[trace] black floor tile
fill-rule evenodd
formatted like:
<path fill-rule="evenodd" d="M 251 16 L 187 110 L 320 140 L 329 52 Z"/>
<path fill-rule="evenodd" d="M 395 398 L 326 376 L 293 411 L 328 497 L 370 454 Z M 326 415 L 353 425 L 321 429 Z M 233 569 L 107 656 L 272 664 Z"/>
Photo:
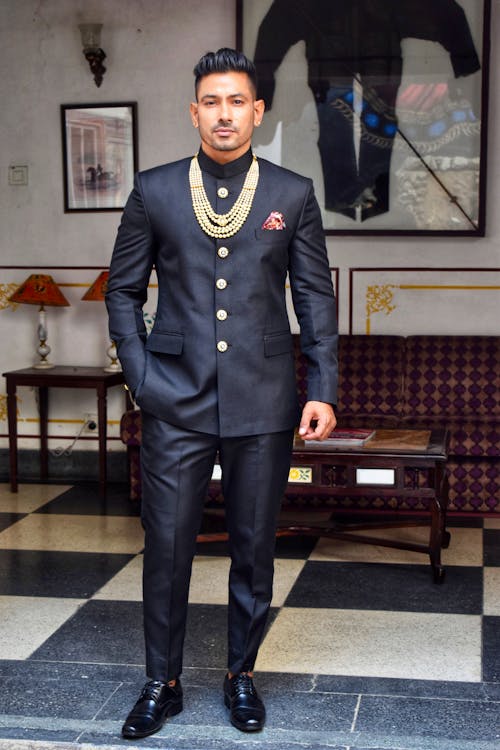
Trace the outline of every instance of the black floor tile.
<path fill-rule="evenodd" d="M 132 516 L 140 515 L 140 503 L 129 500 L 127 484 L 108 484 L 105 498 L 100 497 L 98 483 L 89 483 L 75 485 L 41 507 L 35 512 L 44 513 L 91 515 L 109 515 Z"/>
<path fill-rule="evenodd" d="M 500 745 L 500 617 L 483 616 L 483 682 L 477 683 L 258 672 L 255 683 L 266 702 L 268 717 L 265 731 L 255 736 L 245 736 L 230 726 L 221 693 L 227 653 L 227 606 L 197 604 L 189 606 L 182 679 L 185 691 L 185 711 L 168 722 L 158 734 L 138 742 L 144 750 L 295 750 L 472 750 L 492 750 Z M 140 602 L 89 600 L 26 660 L 0 660 L 0 739 L 87 744 L 97 750 L 101 744 L 132 748 L 120 735 L 121 725 L 145 682 L 142 607 Z M 338 562 L 306 562 L 285 606 L 340 608 L 395 611 L 482 614 L 482 568 L 448 566 L 444 584 L 435 585 L 426 556 L 419 565 L 366 564 Z M 135 555 L 0 550 L 0 595 L 89 598 Z M 140 505 L 129 501 L 126 485 L 109 485 L 106 501 L 100 498 L 97 483 L 86 483 L 67 490 L 35 512 L 50 514 L 139 515 Z M 316 537 L 292 536 L 277 538 L 277 557 L 307 559 L 317 542 Z M 500 566 L 500 530 L 484 530 L 485 565 Z M 204 513 L 202 532 L 225 532 L 224 514 Z M 449 527 L 482 528 L 484 519 L 449 516 Z M 228 554 L 226 541 L 198 545 L 199 554 Z M 27 514 L 0 513 L 0 532 Z M 279 610 L 271 610 L 268 626 L 272 624 Z M 340 514 L 338 521 L 354 520 Z"/>
<path fill-rule="evenodd" d="M 486 686 L 482 683 L 476 682 L 464 682 L 391 678 L 373 677 L 361 677 L 330 675 L 311 675 L 314 679 L 314 689 L 323 692 L 332 692 L 364 695 L 387 696 L 402 696 L 419 698 L 445 700 L 449 699 L 464 700 L 498 700 L 498 692 L 494 685 Z"/>
<path fill-rule="evenodd" d="M 263 696 L 265 698 L 267 719 L 266 726 L 287 730 L 307 731 L 316 732 L 320 731 L 329 732 L 349 732 L 354 719 L 358 696 L 315 692 L 309 693 L 288 692 L 277 690 Z"/>
<path fill-rule="evenodd" d="M 196 545 L 196 550 L 195 554 L 201 556 L 229 557 L 229 547 L 227 541 L 224 540 L 220 541 L 215 539 L 212 541 L 208 540 L 204 541 L 198 541 Z M 202 531 L 201 534 L 209 534 L 215 532 L 208 532 Z"/>
<path fill-rule="evenodd" d="M 18 513 L 0 512 L 0 532 L 6 529 L 12 525 L 26 516 L 28 514 Z"/>
<path fill-rule="evenodd" d="M 483 673 L 482 678 L 484 682 L 500 683 L 500 617 L 496 616 L 483 616 L 483 644 L 482 661 Z"/>
<path fill-rule="evenodd" d="M 0 595 L 72 598 L 89 598 L 106 583 L 132 559 L 135 555 L 94 553 L 37 551 L 25 550 L 0 550 Z"/>
<path fill-rule="evenodd" d="M 129 664 L 138 665 L 145 664 L 144 648 L 142 604 L 138 602 L 91 600 L 82 607 L 32 654 L 31 660 L 48 660 L 86 663 Z M 227 639 L 227 606 L 194 604 L 189 606 L 184 653 L 184 667 L 192 667 L 226 669 Z M 277 613 L 277 610 L 271 610 L 268 624 L 269 628 Z"/>
<path fill-rule="evenodd" d="M 276 543 L 276 551 L 275 556 L 280 558 L 291 559 L 307 559 L 317 544 L 319 538 L 304 536 L 278 536 Z"/>
<path fill-rule="evenodd" d="M 13 677 L 0 679 L 0 686 L 2 697 L 2 712 L 10 716 L 57 717 L 61 719 L 92 719 L 100 708 L 109 698 L 119 685 L 114 683 L 99 681 L 58 679 L 48 680 L 39 680 L 33 679 L 28 682 Z"/>
<path fill-rule="evenodd" d="M 188 609 L 188 614 L 184 652 L 184 668 L 191 667 L 214 668 L 224 671 L 227 667 L 227 607 L 223 605 L 191 604 Z M 268 619 L 267 630 L 271 626 L 278 613 L 279 609 L 271 608 Z"/>
<path fill-rule="evenodd" d="M 328 736 L 321 740 L 311 738 L 310 733 L 304 738 L 297 737 L 297 733 L 292 732 L 284 734 L 278 730 L 267 729 L 256 735 L 245 735 L 228 725 L 223 727 L 188 727 L 174 723 L 178 720 L 179 715 L 169 720 L 159 733 L 140 740 L 140 748 L 144 750 L 148 749 L 169 750 L 293 750 L 341 750 L 356 750 L 343 745 L 334 744 Z M 87 731 L 78 739 L 93 749 L 98 750 L 99 746 L 110 741 L 108 736 Z M 119 740 L 113 740 L 113 746 L 130 746 L 129 741 Z M 138 750 L 139 742 L 133 748 Z"/>
<path fill-rule="evenodd" d="M 32 748 L 37 746 L 31 744 L 37 742 L 54 743 L 54 748 L 58 747 L 55 743 L 66 743 L 71 742 L 76 743 L 79 733 L 76 729 L 58 729 L 52 730 L 38 726 L 33 727 L 27 726 L 0 726 L 0 740 L 31 741 L 28 747 Z"/>
<path fill-rule="evenodd" d="M 495 703 L 453 700 L 431 700 L 403 697 L 397 698 L 362 696 L 355 726 L 355 732 L 369 732 L 373 734 L 381 734 L 387 737 L 394 736 L 432 738 L 438 739 L 500 742 L 500 703 Z"/>
<path fill-rule="evenodd" d="M 142 612 L 142 604 L 138 602 L 91 600 L 84 605 L 31 655 L 30 660 L 47 660 L 85 663 L 136 664 L 144 664 L 144 646 Z"/>
<path fill-rule="evenodd" d="M 144 681 L 144 669 L 142 665 L 136 665 L 66 662 L 61 660 L 55 661 L 36 661 L 28 660 L 0 660 L 0 678 L 9 677 L 29 681 L 35 679 L 40 682 L 44 680 L 85 680 L 91 683 L 94 681 L 120 683 L 134 683 L 141 687 Z"/>
<path fill-rule="evenodd" d="M 471 517 L 456 515 L 450 512 L 447 516 L 447 527 L 450 528 L 456 527 L 459 528 L 483 528 L 484 524 L 483 518 L 479 517 Z"/>
<path fill-rule="evenodd" d="M 307 561 L 286 601 L 286 606 L 299 607 L 348 609 L 455 613 L 464 614 L 482 614 L 482 568 L 448 566 L 444 584 L 434 584 L 429 565 L 401 565 L 366 563 L 343 563 Z"/>
<path fill-rule="evenodd" d="M 483 532 L 483 561 L 485 566 L 495 567 L 496 566 L 500 566 L 500 529 L 485 529 Z"/>
<path fill-rule="evenodd" d="M 206 541 L 198 541 L 196 549 L 196 554 L 200 555 L 215 556 L 229 556 L 229 548 L 227 540 L 220 540 L 208 541 L 208 535 L 220 533 L 224 534 L 226 529 L 224 518 L 210 513 L 205 513 L 201 525 L 200 534 L 206 535 Z M 277 534 L 276 543 L 275 556 L 280 558 L 289 559 L 307 559 L 318 542 L 317 538 L 300 535 L 285 536 Z"/>

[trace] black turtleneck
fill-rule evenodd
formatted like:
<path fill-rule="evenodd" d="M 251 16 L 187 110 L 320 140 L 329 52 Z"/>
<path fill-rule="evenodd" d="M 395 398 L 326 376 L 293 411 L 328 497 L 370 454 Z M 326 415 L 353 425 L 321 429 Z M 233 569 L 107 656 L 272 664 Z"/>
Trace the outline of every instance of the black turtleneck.
<path fill-rule="evenodd" d="M 207 172 L 214 177 L 218 179 L 226 179 L 248 171 L 251 165 L 253 156 L 251 148 L 239 158 L 224 164 L 220 164 L 212 159 L 200 148 L 198 155 L 198 159 L 199 165 L 202 171 Z"/>

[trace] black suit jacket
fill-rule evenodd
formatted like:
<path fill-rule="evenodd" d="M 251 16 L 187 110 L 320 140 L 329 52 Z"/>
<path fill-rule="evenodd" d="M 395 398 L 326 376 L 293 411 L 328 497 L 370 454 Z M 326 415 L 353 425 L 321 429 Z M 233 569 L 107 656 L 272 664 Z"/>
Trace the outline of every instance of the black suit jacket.
<path fill-rule="evenodd" d="M 308 66 L 308 81 L 317 101 L 323 101 L 330 86 L 340 79 L 352 79 L 354 75 L 392 78 L 398 82 L 402 69 L 401 39 L 412 37 L 440 43 L 449 53 L 455 76 L 467 76 L 478 70 L 480 65 L 466 16 L 460 4 L 454 0 L 274 0 L 259 29 L 254 58 L 259 80 L 259 96 L 265 100 L 267 109 L 271 109 L 275 85 L 274 75 L 289 48 L 301 39 L 305 41 Z"/>
<path fill-rule="evenodd" d="M 337 332 L 334 297 L 321 220 L 311 181 L 259 158 L 260 177 L 251 211 L 241 231 L 221 242 L 208 237 L 197 224 L 192 207 L 188 177 L 190 158 L 139 173 L 122 218 L 111 262 L 107 296 L 111 338 L 116 342 L 125 377 L 140 407 L 165 420 L 185 428 L 228 437 L 275 432 L 295 427 L 299 417 L 291 336 L 285 301 L 285 282 L 288 271 L 296 314 L 300 324 L 302 349 L 309 360 L 308 399 L 335 403 L 337 376 L 336 354 Z M 212 205 L 219 214 L 226 212 L 241 190 L 251 154 L 221 168 L 200 154 L 200 164 L 213 172 L 204 172 L 204 184 Z M 157 271 L 159 292 L 157 312 L 153 330 L 147 338 L 142 311 L 153 265 Z M 280 231 L 261 228 L 272 210 L 282 213 L 286 227 Z M 218 198 L 217 188 L 228 187 L 228 199 Z M 228 350 L 220 352 L 217 345 L 224 341 Z"/>

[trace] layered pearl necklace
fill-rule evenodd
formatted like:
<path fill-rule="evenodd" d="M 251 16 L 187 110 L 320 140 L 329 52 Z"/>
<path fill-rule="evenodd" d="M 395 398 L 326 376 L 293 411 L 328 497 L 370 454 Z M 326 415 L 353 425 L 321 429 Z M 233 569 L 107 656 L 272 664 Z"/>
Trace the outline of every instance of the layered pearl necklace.
<path fill-rule="evenodd" d="M 196 155 L 192 159 L 189 172 L 189 180 L 191 191 L 193 210 L 201 228 L 207 235 L 219 239 L 229 238 L 238 232 L 246 220 L 251 209 L 259 178 L 259 167 L 257 159 L 253 154 L 252 163 L 248 171 L 240 194 L 230 210 L 225 214 L 218 214 L 212 209 L 204 188 L 202 174 Z"/>

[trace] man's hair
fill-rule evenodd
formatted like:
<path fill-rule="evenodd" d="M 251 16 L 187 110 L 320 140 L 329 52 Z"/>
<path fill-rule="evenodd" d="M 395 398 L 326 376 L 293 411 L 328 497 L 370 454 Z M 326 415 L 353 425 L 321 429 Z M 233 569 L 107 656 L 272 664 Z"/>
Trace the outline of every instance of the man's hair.
<path fill-rule="evenodd" d="M 199 84 L 202 78 L 214 73 L 221 73 L 236 72 L 245 73 L 249 78 L 255 94 L 257 89 L 257 76 L 256 69 L 252 61 L 242 53 L 230 48 L 222 48 L 215 52 L 207 52 L 198 62 L 193 71 L 195 78 L 195 93 L 197 94 Z"/>

